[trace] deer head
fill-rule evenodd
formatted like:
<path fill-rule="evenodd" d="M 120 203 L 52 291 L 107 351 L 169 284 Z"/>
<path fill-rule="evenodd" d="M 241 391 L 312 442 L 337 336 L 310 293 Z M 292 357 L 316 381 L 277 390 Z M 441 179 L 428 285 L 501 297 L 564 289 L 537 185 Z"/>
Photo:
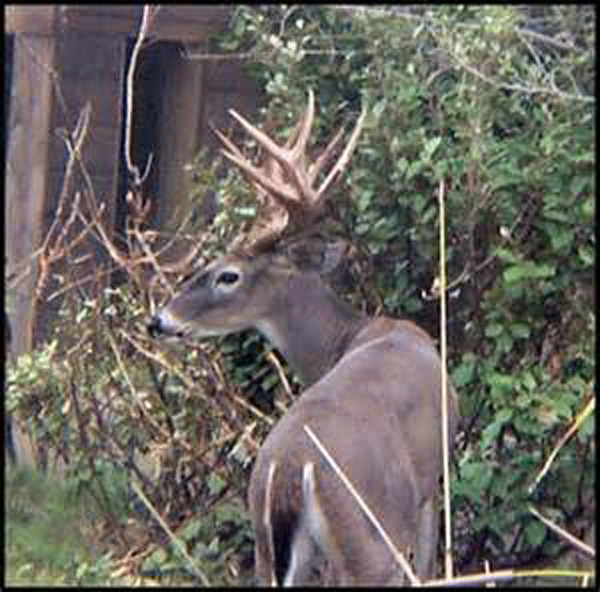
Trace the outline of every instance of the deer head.
<path fill-rule="evenodd" d="M 309 165 L 306 150 L 314 113 L 314 96 L 309 92 L 308 106 L 286 144 L 280 146 L 232 110 L 231 114 L 267 154 L 262 166 L 253 165 L 229 139 L 217 132 L 224 146 L 224 155 L 241 169 L 262 205 L 262 216 L 244 239 L 236 242 L 227 253 L 196 273 L 149 323 L 151 335 L 204 338 L 256 327 L 277 347 L 309 387 L 273 429 L 259 453 L 253 469 L 248 498 L 256 535 L 256 572 L 261 582 L 278 584 L 329 583 L 378 585 L 403 582 L 395 557 L 304 432 L 309 425 L 345 471 L 377 518 L 385 525 L 393 542 L 413 559 L 418 577 L 431 577 L 435 571 L 437 532 L 436 492 L 441 469 L 440 360 L 430 337 L 409 321 L 364 317 L 339 299 L 321 280 L 319 274 L 332 268 L 344 253 L 340 245 L 311 236 L 308 248 L 304 239 L 324 215 L 324 198 L 344 170 L 357 143 L 365 116 L 364 110 L 339 158 L 320 182 L 319 176 L 330 162 L 343 134 L 339 131 L 316 160 Z M 450 439 L 456 427 L 457 408 L 453 393 L 450 403 Z"/>
<path fill-rule="evenodd" d="M 175 298 L 152 319 L 148 328 L 152 335 L 202 338 L 256 328 L 292 358 L 291 362 L 302 377 L 311 382 L 339 356 L 346 337 L 344 333 L 332 341 L 332 350 L 327 360 L 314 361 L 297 352 L 313 349 L 307 344 L 299 348 L 286 340 L 279 326 L 285 323 L 290 311 L 289 291 L 293 289 L 305 294 L 306 301 L 292 306 L 313 306 L 313 320 L 326 315 L 326 310 L 339 305 L 336 296 L 321 284 L 319 277 L 335 268 L 345 253 L 345 244 L 339 241 L 329 242 L 319 235 L 311 233 L 323 217 L 325 195 L 341 176 L 357 143 L 366 113 L 360 116 L 344 150 L 319 184 L 319 176 L 331 162 L 343 134 L 341 128 L 314 162 L 308 163 L 306 149 L 314 117 L 314 95 L 310 90 L 307 107 L 286 143 L 280 146 L 234 111 L 229 112 L 259 144 L 266 155 L 261 166 L 256 166 L 246 159 L 238 148 L 222 133 L 215 131 L 223 145 L 223 154 L 239 167 L 246 179 L 254 186 L 262 211 L 246 236 L 241 237 L 229 248 L 227 253 L 202 269 L 186 281 Z M 357 317 L 349 308 L 343 307 L 348 317 Z M 310 326 L 305 326 L 299 338 L 310 330 Z"/>

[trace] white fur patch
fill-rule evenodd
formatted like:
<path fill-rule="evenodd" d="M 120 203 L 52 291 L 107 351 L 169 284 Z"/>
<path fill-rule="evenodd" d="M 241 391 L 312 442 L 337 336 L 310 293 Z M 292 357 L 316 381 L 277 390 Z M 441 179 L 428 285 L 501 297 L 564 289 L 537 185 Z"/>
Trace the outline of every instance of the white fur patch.
<path fill-rule="evenodd" d="M 271 515 L 271 504 L 273 480 L 277 466 L 277 462 L 273 462 L 269 465 L 265 495 L 265 503 L 263 515 L 263 522 L 267 535 L 268 561 L 270 568 L 269 580 L 270 580 L 272 586 L 276 586 L 275 559 L 273 535 Z"/>

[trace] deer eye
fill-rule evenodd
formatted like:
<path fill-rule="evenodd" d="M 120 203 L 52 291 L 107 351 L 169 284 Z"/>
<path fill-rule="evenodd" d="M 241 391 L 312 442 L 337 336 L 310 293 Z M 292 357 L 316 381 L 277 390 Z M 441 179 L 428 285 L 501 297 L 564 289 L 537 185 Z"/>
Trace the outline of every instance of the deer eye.
<path fill-rule="evenodd" d="M 216 277 L 215 281 L 215 285 L 218 286 L 220 285 L 231 286 L 238 282 L 240 277 L 240 274 L 234 271 L 223 271 Z"/>

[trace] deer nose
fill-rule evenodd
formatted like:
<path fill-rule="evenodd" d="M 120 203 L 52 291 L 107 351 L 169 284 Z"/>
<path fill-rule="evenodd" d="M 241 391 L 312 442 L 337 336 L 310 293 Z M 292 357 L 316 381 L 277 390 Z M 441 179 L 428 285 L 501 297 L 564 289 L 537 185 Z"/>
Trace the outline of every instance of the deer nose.
<path fill-rule="evenodd" d="M 160 316 L 154 315 L 147 323 L 146 327 L 149 335 L 153 338 L 159 337 L 163 332 L 163 330 Z"/>
<path fill-rule="evenodd" d="M 148 333 L 152 338 L 163 337 L 171 337 L 180 338 L 184 336 L 185 330 L 184 324 L 181 319 L 171 314 L 168 307 L 160 309 L 146 324 Z"/>

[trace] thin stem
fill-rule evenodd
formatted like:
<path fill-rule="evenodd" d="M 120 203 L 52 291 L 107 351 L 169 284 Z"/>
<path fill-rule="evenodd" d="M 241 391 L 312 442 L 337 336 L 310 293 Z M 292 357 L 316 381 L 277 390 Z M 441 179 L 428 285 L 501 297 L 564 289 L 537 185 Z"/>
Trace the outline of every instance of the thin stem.
<path fill-rule="evenodd" d="M 447 320 L 446 301 L 446 277 L 445 220 L 445 184 L 442 178 L 439 187 L 440 269 L 440 306 L 441 310 L 440 319 L 441 365 L 441 389 L 442 429 L 443 471 L 444 506 L 445 532 L 445 571 L 447 579 L 452 579 L 453 575 L 451 525 L 449 458 L 448 399 L 447 376 L 447 345 L 446 324 Z"/>
<path fill-rule="evenodd" d="M 354 486 L 321 442 L 308 425 L 304 425 L 304 430 L 327 462 L 349 491 L 353 497 L 386 544 L 396 560 L 410 580 L 411 585 L 416 586 L 422 584 L 413 571 L 408 561 L 400 550 L 396 546 L 380 522 L 357 491 Z"/>

